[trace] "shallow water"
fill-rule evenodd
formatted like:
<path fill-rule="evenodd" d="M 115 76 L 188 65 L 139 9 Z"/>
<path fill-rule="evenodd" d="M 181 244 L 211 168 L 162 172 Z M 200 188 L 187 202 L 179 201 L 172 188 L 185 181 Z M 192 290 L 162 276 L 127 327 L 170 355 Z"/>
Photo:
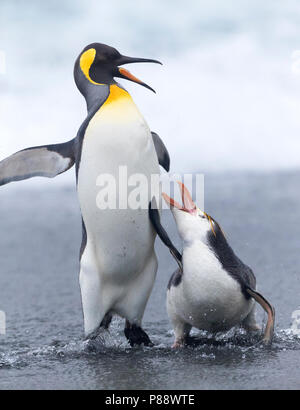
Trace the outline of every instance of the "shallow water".
<path fill-rule="evenodd" d="M 103 335 L 104 341 L 84 342 L 82 336 L 82 318 L 78 279 L 78 253 L 81 235 L 80 217 L 74 188 L 62 188 L 53 181 L 44 180 L 43 188 L 39 182 L 26 182 L 2 187 L 0 205 L 1 217 L 0 251 L 1 261 L 0 290 L 0 310 L 5 311 L 7 318 L 7 334 L 0 337 L 0 389 L 76 389 L 176 389 L 300 389 L 300 337 L 291 332 L 292 312 L 300 308 L 300 234 L 300 189 L 300 172 L 264 174 L 210 174 L 206 176 L 206 211 L 218 220 L 238 255 L 252 267 L 257 277 L 259 289 L 276 307 L 276 335 L 271 349 L 260 346 L 260 335 L 250 338 L 237 329 L 215 339 L 195 331 L 196 342 L 194 347 L 176 351 L 170 348 L 173 338 L 165 307 L 165 290 L 169 277 L 176 266 L 168 252 L 157 240 L 157 247 L 160 265 L 156 283 L 145 314 L 144 327 L 155 343 L 155 348 L 129 348 L 123 334 L 123 320 L 114 319 L 110 332 Z M 180 245 L 173 222 L 168 212 L 163 212 L 164 223 L 176 243 Z M 259 322 L 264 324 L 266 317 L 258 307 Z"/>

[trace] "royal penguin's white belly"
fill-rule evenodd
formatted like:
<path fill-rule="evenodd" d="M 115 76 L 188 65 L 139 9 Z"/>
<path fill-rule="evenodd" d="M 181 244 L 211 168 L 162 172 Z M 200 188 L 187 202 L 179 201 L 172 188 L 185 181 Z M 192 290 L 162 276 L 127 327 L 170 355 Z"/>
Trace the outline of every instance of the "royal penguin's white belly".
<path fill-rule="evenodd" d="M 125 192 L 123 198 L 127 199 L 126 190 L 127 180 L 132 185 L 128 187 L 129 198 L 134 206 L 141 197 L 135 197 L 133 190 L 138 186 L 142 194 L 150 200 L 148 193 L 152 173 L 159 175 L 159 166 L 150 130 L 128 93 L 113 85 L 111 96 L 90 121 L 85 133 L 78 176 L 78 193 L 82 215 L 86 227 L 88 240 L 94 249 L 99 269 L 108 279 L 117 276 L 119 282 L 125 281 L 138 275 L 153 254 L 154 234 L 148 215 L 148 209 L 132 209 L 123 202 L 121 206 L 126 209 L 119 209 L 119 192 L 121 188 Z M 110 193 L 110 207 L 117 205 L 117 209 L 103 209 L 107 203 L 108 197 L 102 194 L 109 185 L 112 189 Z M 137 185 L 137 180 L 142 182 Z"/>
<path fill-rule="evenodd" d="M 247 300 L 243 294 L 239 283 L 234 279 L 223 269 L 221 264 L 212 251 L 208 250 L 207 246 L 203 244 L 199 242 L 185 248 L 183 255 L 183 263 L 184 271 L 181 283 L 177 286 L 171 286 L 167 296 L 167 307 L 169 316 L 176 321 L 177 318 L 199 329 L 214 332 L 227 330 L 241 323 L 250 312 L 254 302 L 251 299 Z"/>

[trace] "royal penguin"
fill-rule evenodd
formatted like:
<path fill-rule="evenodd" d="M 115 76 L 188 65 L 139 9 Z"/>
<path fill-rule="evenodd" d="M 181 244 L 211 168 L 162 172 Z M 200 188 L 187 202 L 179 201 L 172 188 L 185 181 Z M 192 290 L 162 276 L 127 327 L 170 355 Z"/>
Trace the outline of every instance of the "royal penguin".
<path fill-rule="evenodd" d="M 267 344 L 271 342 L 274 329 L 275 311 L 271 304 L 256 289 L 256 279 L 252 269 L 241 261 L 230 246 L 220 225 L 210 216 L 205 212 L 200 210 L 193 201 L 191 195 L 185 185 L 179 182 L 183 206 L 165 193 L 162 194 L 173 214 L 179 234 L 183 242 L 182 256 L 175 247 L 160 222 L 160 216 L 155 207 L 149 207 L 150 217 L 158 234 L 174 256 L 179 266 L 170 279 L 167 291 L 167 311 L 174 330 L 175 339 L 173 347 L 177 348 L 185 345 L 192 327 L 212 333 L 223 332 L 239 325 L 250 331 L 256 331 L 260 329 L 255 318 L 255 301 L 259 303 L 267 313 L 268 319 L 263 338 L 263 342 Z"/>

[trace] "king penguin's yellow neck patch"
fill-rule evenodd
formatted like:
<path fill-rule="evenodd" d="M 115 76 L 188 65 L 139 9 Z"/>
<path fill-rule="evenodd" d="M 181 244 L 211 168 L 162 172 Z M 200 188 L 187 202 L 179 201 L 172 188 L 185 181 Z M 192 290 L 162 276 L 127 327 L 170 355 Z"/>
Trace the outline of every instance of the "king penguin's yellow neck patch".
<path fill-rule="evenodd" d="M 86 78 L 93 84 L 98 85 L 102 85 L 102 84 L 94 82 L 90 77 L 89 73 L 91 66 L 93 63 L 95 59 L 96 54 L 96 50 L 94 48 L 90 48 L 92 49 L 89 49 L 82 54 L 80 58 L 80 67 Z"/>
<path fill-rule="evenodd" d="M 128 92 L 121 88 L 116 84 L 112 84 L 114 85 L 110 85 L 110 92 L 109 96 L 106 101 L 105 104 L 110 104 L 119 100 L 123 98 L 131 98 Z"/>

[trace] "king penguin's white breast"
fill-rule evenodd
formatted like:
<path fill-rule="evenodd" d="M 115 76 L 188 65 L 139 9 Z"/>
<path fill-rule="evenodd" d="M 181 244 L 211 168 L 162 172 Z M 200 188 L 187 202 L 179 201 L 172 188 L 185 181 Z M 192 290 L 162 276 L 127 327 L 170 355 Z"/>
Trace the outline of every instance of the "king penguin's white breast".
<path fill-rule="evenodd" d="M 159 174 L 158 162 L 150 130 L 131 98 L 125 91 L 121 90 L 121 96 L 105 103 L 91 120 L 86 130 L 83 142 L 81 160 L 78 177 L 78 194 L 83 218 L 86 226 L 88 237 L 94 242 L 98 260 L 100 264 L 105 265 L 105 270 L 114 273 L 123 265 L 124 273 L 142 269 L 145 261 L 153 251 L 154 236 L 149 220 L 147 209 L 111 209 L 101 210 L 97 205 L 97 197 L 101 188 L 98 183 L 99 176 L 108 175 L 115 180 L 118 189 L 120 166 L 125 167 L 128 178 L 134 174 L 142 174 L 148 183 L 152 174 Z M 140 188 L 148 190 L 147 182 Z M 118 190 L 116 194 L 118 200 Z"/>

